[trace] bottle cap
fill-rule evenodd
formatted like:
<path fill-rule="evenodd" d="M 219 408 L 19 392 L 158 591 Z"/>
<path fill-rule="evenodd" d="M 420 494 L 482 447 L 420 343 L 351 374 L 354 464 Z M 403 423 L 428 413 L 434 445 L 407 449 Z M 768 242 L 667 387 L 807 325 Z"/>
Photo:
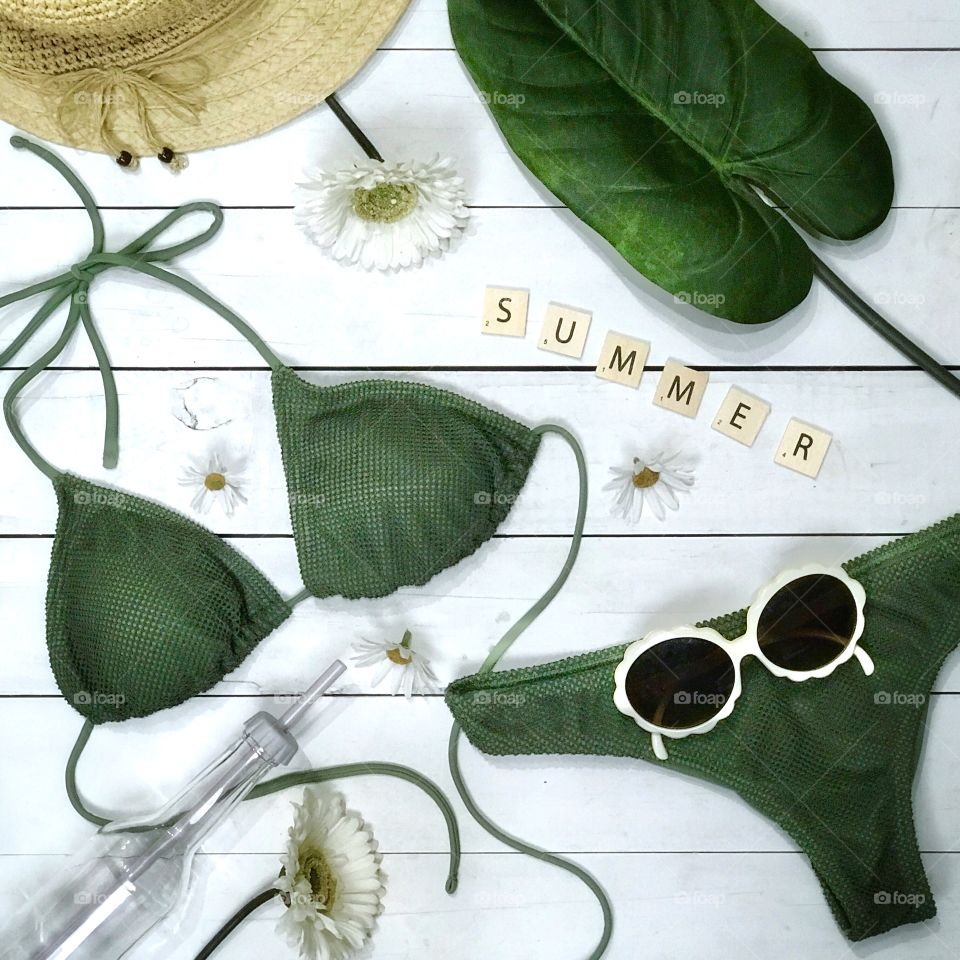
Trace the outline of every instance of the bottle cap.
<path fill-rule="evenodd" d="M 244 725 L 244 737 L 261 757 L 276 766 L 287 765 L 299 749 L 296 739 L 277 719 L 265 712 L 259 712 L 248 719 Z"/>

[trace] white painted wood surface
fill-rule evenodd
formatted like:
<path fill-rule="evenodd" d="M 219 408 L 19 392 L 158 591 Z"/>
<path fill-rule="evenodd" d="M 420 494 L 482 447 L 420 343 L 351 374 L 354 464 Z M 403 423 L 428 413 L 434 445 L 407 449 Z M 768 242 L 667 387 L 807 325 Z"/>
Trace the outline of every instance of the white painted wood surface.
<path fill-rule="evenodd" d="M 335 163 L 353 156 L 352 142 L 324 107 L 257 141 L 195 156 L 186 175 L 174 179 L 154 164 L 127 178 L 102 159 L 64 150 L 104 206 L 111 245 L 121 246 L 177 203 L 208 196 L 229 207 L 220 237 L 176 265 L 248 318 L 287 361 L 324 383 L 360 376 L 408 376 L 460 390 L 527 421 L 557 420 L 585 442 L 591 482 L 587 541 L 567 588 L 507 658 L 512 666 L 540 662 L 739 607 L 770 574 L 796 562 L 841 560 L 956 511 L 956 402 L 864 328 L 821 288 L 778 323 L 747 331 L 685 310 L 624 267 L 512 159 L 453 52 L 443 0 L 415 0 L 399 28 L 343 93 L 344 102 L 385 154 L 401 157 L 453 153 L 468 184 L 474 219 L 451 255 L 414 272 L 384 278 L 332 264 L 304 241 L 291 222 L 292 185 L 311 161 Z M 919 838 L 940 912 L 938 920 L 854 946 L 843 941 L 804 857 L 787 836 L 727 792 L 646 764 L 599 758 L 487 758 L 464 746 L 464 769 L 481 805 L 506 828 L 544 847 L 572 853 L 609 889 L 618 914 L 610 958 L 857 957 L 942 960 L 960 955 L 960 766 L 952 733 L 960 722 L 960 662 L 951 658 L 937 684 L 915 800 Z M 115 366 L 121 398 L 121 464 L 109 474 L 98 467 L 103 403 L 90 349 L 80 342 L 60 360 L 70 371 L 39 380 L 21 407 L 30 436 L 56 464 L 185 509 L 187 499 L 175 480 L 187 458 L 218 446 L 247 458 L 249 508 L 210 521 L 288 594 L 300 587 L 268 394 L 268 376 L 254 351 L 217 317 L 155 283 L 119 275 L 94 285 L 94 309 Z M 493 641 L 545 589 L 563 560 L 575 505 L 575 476 L 568 450 L 550 440 L 500 537 L 426 586 L 373 602 L 311 601 L 210 694 L 161 716 L 97 730 L 81 766 L 81 782 L 93 803 L 118 814 L 158 804 L 253 711 L 298 688 L 355 637 L 416 632 L 444 682 L 474 670 Z M 876 234 L 854 247 L 819 246 L 852 283 L 947 363 L 960 364 L 960 230 L 960 16 L 953 2 L 778 0 L 766 4 L 878 111 L 898 168 L 896 210 Z M 583 957 L 599 932 L 598 911 L 577 881 L 498 847 L 460 808 L 465 854 L 458 896 L 445 896 L 444 826 L 430 802 L 410 787 L 363 777 L 341 785 L 351 804 L 371 821 L 385 854 L 389 891 L 373 957 Z M 0 916 L 88 833 L 63 796 L 62 769 L 80 722 L 56 692 L 43 645 L 43 595 L 56 507 L 49 487 L 0 431 Z M 454 794 L 445 761 L 448 714 L 439 696 L 411 704 L 363 690 L 334 700 L 306 740 L 300 766 L 382 758 L 416 766 Z M 72 194 L 33 159 L 0 148 L 0 293 L 54 272 L 84 256 L 89 230 Z M 176 949 L 155 936 L 133 956 L 188 960 L 228 914 L 273 875 L 289 819 L 288 795 L 253 803 L 210 841 Z M 592 368 L 608 328 L 648 339 L 655 369 L 671 357 L 712 370 L 702 412 L 691 422 L 653 407 L 654 369 L 635 392 L 594 378 Z M 685 451 L 696 465 L 697 485 L 675 516 L 630 527 L 611 517 L 602 487 L 608 467 L 665 447 Z M 536 331 L 550 299 L 594 311 L 584 359 L 572 365 L 524 340 L 480 336 L 482 293 L 487 283 L 531 288 L 529 329 Z M 835 444 L 816 483 L 773 466 L 773 450 L 791 415 L 832 430 Z M 710 429 L 710 418 L 734 382 L 774 407 L 753 449 L 741 448 Z M 268 908 L 250 920 L 218 957 L 282 956 Z M 185 408 L 232 422 L 209 433 L 184 427 Z M 0 316 L 0 345 L 9 341 L 29 314 L 20 306 Z"/>

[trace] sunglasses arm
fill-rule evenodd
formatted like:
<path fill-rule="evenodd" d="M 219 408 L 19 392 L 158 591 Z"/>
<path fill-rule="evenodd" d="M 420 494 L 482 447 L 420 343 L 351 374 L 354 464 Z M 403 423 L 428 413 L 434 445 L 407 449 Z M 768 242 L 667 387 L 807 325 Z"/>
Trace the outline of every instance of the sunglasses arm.
<path fill-rule="evenodd" d="M 668 754 L 664 744 L 663 738 L 660 733 L 651 733 L 651 743 L 655 755 L 659 760 L 664 761 L 668 759 Z"/>
<path fill-rule="evenodd" d="M 873 674 L 875 668 L 872 660 L 868 653 L 861 647 L 857 646 L 854 650 L 854 654 L 858 660 L 866 676 Z"/>

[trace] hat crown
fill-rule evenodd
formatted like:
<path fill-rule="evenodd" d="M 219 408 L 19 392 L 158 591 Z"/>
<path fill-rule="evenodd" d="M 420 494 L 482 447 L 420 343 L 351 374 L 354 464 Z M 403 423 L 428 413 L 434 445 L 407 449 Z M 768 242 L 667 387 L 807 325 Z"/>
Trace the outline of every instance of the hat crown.
<path fill-rule="evenodd" d="M 179 21 L 194 18 L 201 9 L 212 5 L 208 0 L 0 0 L 0 17 L 15 27 L 49 36 L 114 36 L 122 34 L 136 34 L 165 28 Z"/>

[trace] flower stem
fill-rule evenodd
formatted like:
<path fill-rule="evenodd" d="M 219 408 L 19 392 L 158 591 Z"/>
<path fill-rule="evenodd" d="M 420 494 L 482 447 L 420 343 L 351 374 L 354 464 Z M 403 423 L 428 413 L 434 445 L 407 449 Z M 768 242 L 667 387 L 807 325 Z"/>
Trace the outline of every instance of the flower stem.
<path fill-rule="evenodd" d="M 383 162 L 383 158 L 370 140 L 349 115 L 333 93 L 325 99 L 327 104 L 364 152 L 369 159 Z"/>
<path fill-rule="evenodd" d="M 900 352 L 956 396 L 960 398 L 960 379 L 926 352 L 890 323 L 867 303 L 811 251 L 815 274 L 839 299 L 876 332 Z"/>
<path fill-rule="evenodd" d="M 208 942 L 196 956 L 195 960 L 207 960 L 215 951 L 245 919 L 262 906 L 274 899 L 280 892 L 275 888 L 271 888 L 262 892 L 250 900 L 233 915 Z"/>

